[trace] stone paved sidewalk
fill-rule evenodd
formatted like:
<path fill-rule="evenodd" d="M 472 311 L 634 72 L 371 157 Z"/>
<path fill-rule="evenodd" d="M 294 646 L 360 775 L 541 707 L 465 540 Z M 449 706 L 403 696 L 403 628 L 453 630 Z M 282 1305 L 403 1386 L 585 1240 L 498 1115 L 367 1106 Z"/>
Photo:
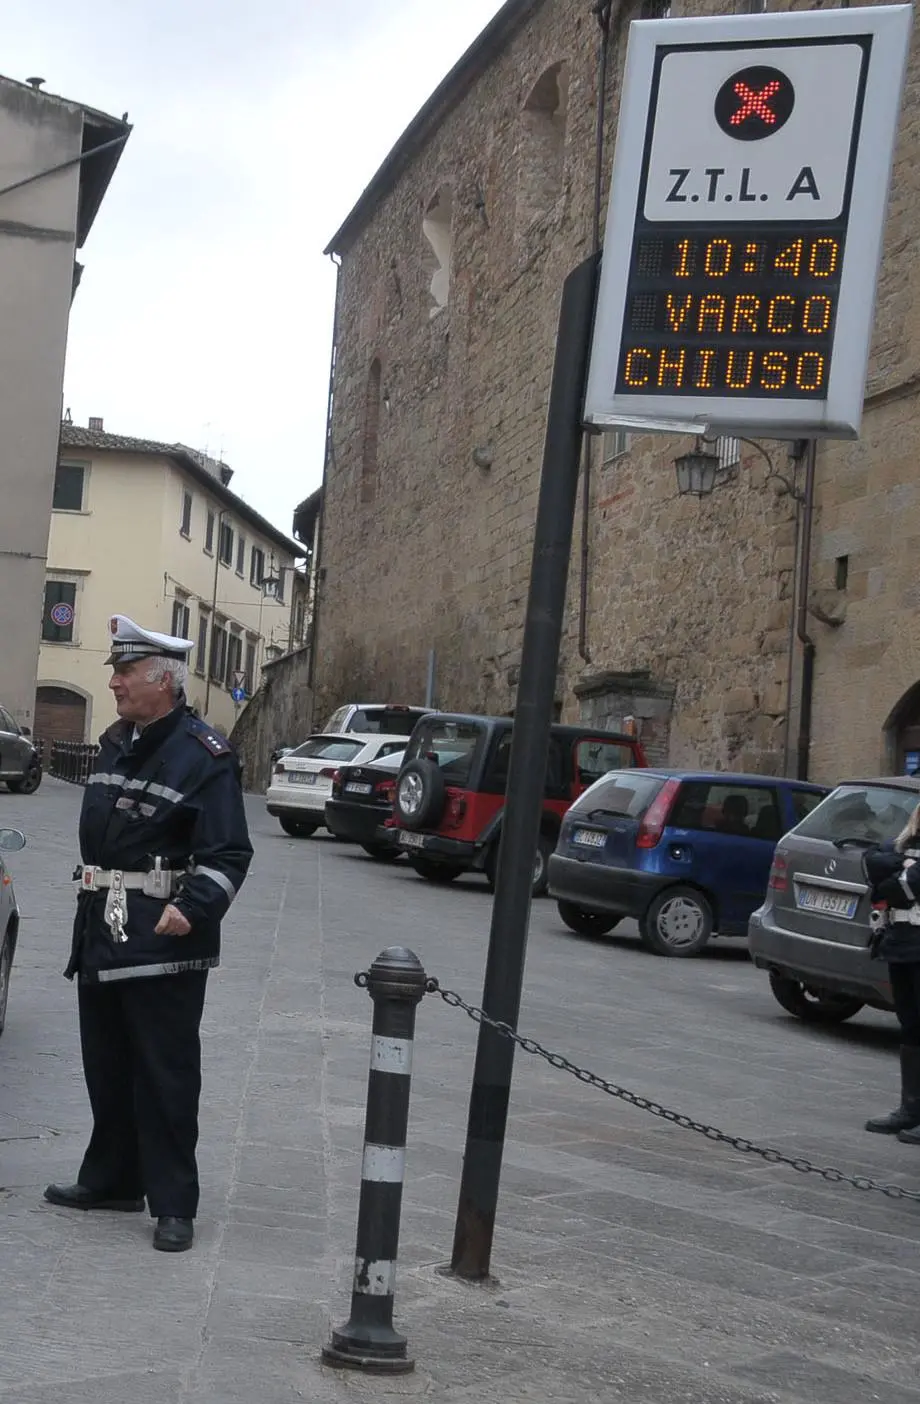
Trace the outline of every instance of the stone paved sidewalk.
<path fill-rule="evenodd" d="M 30 847 L 12 861 L 24 919 L 0 1061 L 0 1404 L 276 1404 L 421 1395 L 443 1404 L 496 1399 L 505 1404 L 583 1404 L 600 1399 L 638 1404 L 920 1404 L 920 1209 L 780 1170 L 655 1120 L 519 1054 L 494 1254 L 495 1282 L 471 1287 L 438 1273 L 450 1251 L 476 1027 L 432 996 L 420 1005 L 396 1316 L 418 1364 L 414 1375 L 389 1379 L 328 1371 L 318 1360 L 331 1326 L 348 1315 L 371 1005 L 351 979 L 386 944 L 410 944 L 442 983 L 478 1000 L 491 904 L 476 881 L 438 890 L 326 840 L 288 841 L 252 800 L 256 862 L 226 930 L 225 964 L 212 980 L 204 1033 L 205 1088 L 201 1156 L 204 1195 L 195 1252 L 174 1257 L 152 1253 L 147 1216 L 73 1215 L 41 1203 L 43 1183 L 74 1174 L 89 1123 L 77 1052 L 73 989 L 61 977 L 72 897 L 68 881 L 79 792 L 49 780 L 32 799 L 3 795 L 3 820 L 30 831 Z M 893 1023 L 873 1014 L 838 1032 L 810 1030 L 783 1016 L 741 950 L 716 947 L 699 962 L 653 960 L 626 937 L 592 944 L 562 931 L 551 902 L 534 904 L 522 1027 L 596 1071 L 726 1129 L 862 1173 L 920 1187 L 920 1154 L 860 1131 L 862 1117 L 891 1101 L 897 1071 Z"/>

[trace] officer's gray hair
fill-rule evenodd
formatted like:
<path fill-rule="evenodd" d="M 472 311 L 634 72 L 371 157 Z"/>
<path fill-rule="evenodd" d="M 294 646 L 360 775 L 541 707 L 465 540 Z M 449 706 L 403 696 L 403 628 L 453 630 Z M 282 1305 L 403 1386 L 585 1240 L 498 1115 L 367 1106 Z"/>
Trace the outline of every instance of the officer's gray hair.
<path fill-rule="evenodd" d="M 147 673 L 147 681 L 152 682 L 162 681 L 167 676 L 171 678 L 173 696 L 177 698 L 185 689 L 188 678 L 188 666 L 184 661 L 160 656 L 153 656 L 149 661 L 149 667 Z"/>

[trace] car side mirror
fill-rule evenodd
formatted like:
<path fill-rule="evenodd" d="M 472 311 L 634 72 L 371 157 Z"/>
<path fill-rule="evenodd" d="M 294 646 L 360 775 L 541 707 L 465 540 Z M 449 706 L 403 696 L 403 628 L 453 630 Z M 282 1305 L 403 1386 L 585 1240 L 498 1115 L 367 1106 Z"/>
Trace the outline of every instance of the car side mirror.
<path fill-rule="evenodd" d="M 27 738 L 31 738 L 32 734 L 31 729 L 27 726 L 20 726 L 20 733 L 23 737 Z"/>
<path fill-rule="evenodd" d="M 18 830 L 7 828 L 0 828 L 0 851 L 5 852 L 14 852 L 19 851 L 26 846 L 27 841 L 24 835 Z"/>

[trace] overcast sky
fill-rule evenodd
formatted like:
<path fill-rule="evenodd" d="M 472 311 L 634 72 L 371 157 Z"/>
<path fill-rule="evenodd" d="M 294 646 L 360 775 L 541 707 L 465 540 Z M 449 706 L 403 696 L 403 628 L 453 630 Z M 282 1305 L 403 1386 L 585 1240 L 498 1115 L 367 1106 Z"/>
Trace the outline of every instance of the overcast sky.
<path fill-rule="evenodd" d="M 233 488 L 287 532 L 293 507 L 319 484 L 321 476 L 335 272 L 322 250 L 408 121 L 502 2 L 495 0 L 232 0 L 2 0 L 3 48 L 0 71 L 18 80 L 41 75 L 48 90 L 129 119 L 135 127 L 81 258 L 86 270 L 72 311 L 64 401 L 78 424 L 98 414 L 112 432 L 187 443 L 224 458 L 235 471 Z"/>

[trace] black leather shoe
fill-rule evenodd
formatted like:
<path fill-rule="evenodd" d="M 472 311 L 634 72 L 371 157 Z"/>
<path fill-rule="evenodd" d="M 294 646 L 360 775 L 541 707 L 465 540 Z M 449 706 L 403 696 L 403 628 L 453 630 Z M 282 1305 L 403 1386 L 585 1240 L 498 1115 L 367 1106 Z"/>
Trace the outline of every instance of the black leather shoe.
<path fill-rule="evenodd" d="M 159 1216 L 154 1234 L 153 1245 L 155 1249 L 168 1252 L 179 1252 L 188 1250 L 192 1246 L 194 1235 L 194 1223 L 192 1219 L 169 1216 Z"/>
<path fill-rule="evenodd" d="M 122 1198 L 105 1193 L 91 1190 L 79 1184 L 64 1186 L 52 1184 L 46 1187 L 43 1198 L 50 1203 L 63 1207 L 82 1210 L 104 1210 L 130 1212 L 141 1212 L 144 1208 L 144 1198 Z"/>

